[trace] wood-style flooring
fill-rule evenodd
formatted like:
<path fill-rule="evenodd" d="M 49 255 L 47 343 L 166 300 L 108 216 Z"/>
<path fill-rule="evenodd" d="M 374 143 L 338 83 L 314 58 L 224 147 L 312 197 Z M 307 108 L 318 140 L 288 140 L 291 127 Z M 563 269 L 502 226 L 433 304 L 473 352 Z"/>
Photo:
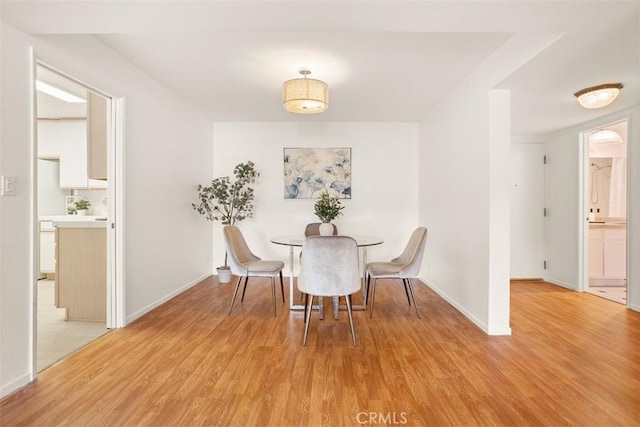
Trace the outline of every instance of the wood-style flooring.
<path fill-rule="evenodd" d="M 382 425 L 463 426 L 639 426 L 640 417 L 640 314 L 593 295 L 573 292 L 541 282 L 513 282 L 511 288 L 511 336 L 489 337 L 426 286 L 415 286 L 422 319 L 408 306 L 401 282 L 378 281 L 374 318 L 362 311 L 353 313 L 359 346 L 353 348 L 346 313 L 341 311 L 339 321 L 333 319 L 329 304 L 325 304 L 325 320 L 311 319 L 308 346 L 301 347 L 303 313 L 289 311 L 279 300 L 277 318 L 272 315 L 270 282 L 251 278 L 244 302 L 237 301 L 232 314 L 227 315 L 233 284 L 220 285 L 212 278 L 200 283 L 125 328 L 111 332 L 40 374 L 36 381 L 0 401 L 0 425 L 5 426 L 337 426 Z"/>

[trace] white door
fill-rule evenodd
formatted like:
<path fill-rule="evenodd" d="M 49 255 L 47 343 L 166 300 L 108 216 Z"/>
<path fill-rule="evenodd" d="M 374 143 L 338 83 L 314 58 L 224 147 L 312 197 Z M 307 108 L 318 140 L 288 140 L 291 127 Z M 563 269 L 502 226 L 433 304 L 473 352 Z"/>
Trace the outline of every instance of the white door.
<path fill-rule="evenodd" d="M 512 144 L 510 160 L 511 174 L 511 227 L 510 274 L 511 278 L 544 278 L 544 144 L 525 143 L 527 144 Z"/>

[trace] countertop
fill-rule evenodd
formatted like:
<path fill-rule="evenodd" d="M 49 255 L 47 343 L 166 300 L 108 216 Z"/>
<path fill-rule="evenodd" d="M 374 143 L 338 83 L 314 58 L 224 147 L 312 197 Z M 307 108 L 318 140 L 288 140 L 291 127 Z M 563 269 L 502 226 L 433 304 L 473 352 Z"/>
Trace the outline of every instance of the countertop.
<path fill-rule="evenodd" d="M 69 228 L 73 227 L 80 228 L 106 228 L 107 223 L 106 216 L 91 216 L 69 215 L 43 215 L 39 217 L 39 221 L 51 222 L 52 227 L 65 228 Z"/>
<path fill-rule="evenodd" d="M 609 222 L 601 221 L 603 222 L 594 221 L 593 222 L 589 222 L 589 227 L 592 228 L 616 228 L 623 229 L 627 227 L 627 223 L 617 222 Z"/>

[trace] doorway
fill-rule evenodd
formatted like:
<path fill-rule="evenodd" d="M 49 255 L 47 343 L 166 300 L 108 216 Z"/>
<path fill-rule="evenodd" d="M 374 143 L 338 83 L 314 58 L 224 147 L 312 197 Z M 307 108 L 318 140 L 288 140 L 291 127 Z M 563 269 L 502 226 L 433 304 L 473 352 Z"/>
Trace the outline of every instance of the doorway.
<path fill-rule="evenodd" d="M 585 212 L 583 250 L 583 273 L 582 290 L 617 303 L 627 305 L 627 259 L 628 247 L 627 224 L 627 190 L 628 120 L 622 120 L 592 129 L 583 133 L 583 208 Z"/>
<path fill-rule="evenodd" d="M 115 231 L 117 193 L 116 186 L 118 180 L 115 151 L 118 146 L 119 122 L 117 100 L 43 63 L 36 63 L 35 67 L 36 111 L 34 160 L 36 188 L 35 193 L 37 250 L 35 254 L 38 274 L 34 292 L 34 372 L 39 372 L 116 327 L 122 326 L 122 283 L 118 283 L 119 272 L 115 267 L 119 251 Z"/>

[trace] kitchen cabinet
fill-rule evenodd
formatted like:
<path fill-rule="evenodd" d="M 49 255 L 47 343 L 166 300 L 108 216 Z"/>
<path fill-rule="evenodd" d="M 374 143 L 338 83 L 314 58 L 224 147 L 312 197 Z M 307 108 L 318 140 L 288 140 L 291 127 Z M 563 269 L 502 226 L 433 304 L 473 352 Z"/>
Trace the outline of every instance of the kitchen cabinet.
<path fill-rule="evenodd" d="M 60 136 L 59 141 L 59 158 L 60 164 L 59 187 L 65 189 L 102 189 L 107 188 L 107 182 L 100 180 L 93 180 L 88 178 L 87 165 L 87 120 L 75 120 L 69 121 L 61 120 L 53 123 L 58 126 L 48 130 Z M 38 145 L 40 145 L 41 136 L 39 134 L 38 141 Z"/>
<path fill-rule="evenodd" d="M 106 223 L 98 227 L 86 227 L 70 222 L 57 227 L 55 234 L 56 242 L 56 276 L 55 299 L 57 307 L 66 309 L 66 320 L 106 322 L 107 262 Z"/>
<path fill-rule="evenodd" d="M 87 102 L 87 157 L 88 171 L 87 175 L 89 179 L 98 180 L 107 180 L 107 100 L 101 96 L 88 91 Z"/>
<path fill-rule="evenodd" d="M 50 221 L 40 221 L 40 257 L 39 270 L 41 274 L 54 274 L 56 269 L 55 264 L 55 229 Z"/>

